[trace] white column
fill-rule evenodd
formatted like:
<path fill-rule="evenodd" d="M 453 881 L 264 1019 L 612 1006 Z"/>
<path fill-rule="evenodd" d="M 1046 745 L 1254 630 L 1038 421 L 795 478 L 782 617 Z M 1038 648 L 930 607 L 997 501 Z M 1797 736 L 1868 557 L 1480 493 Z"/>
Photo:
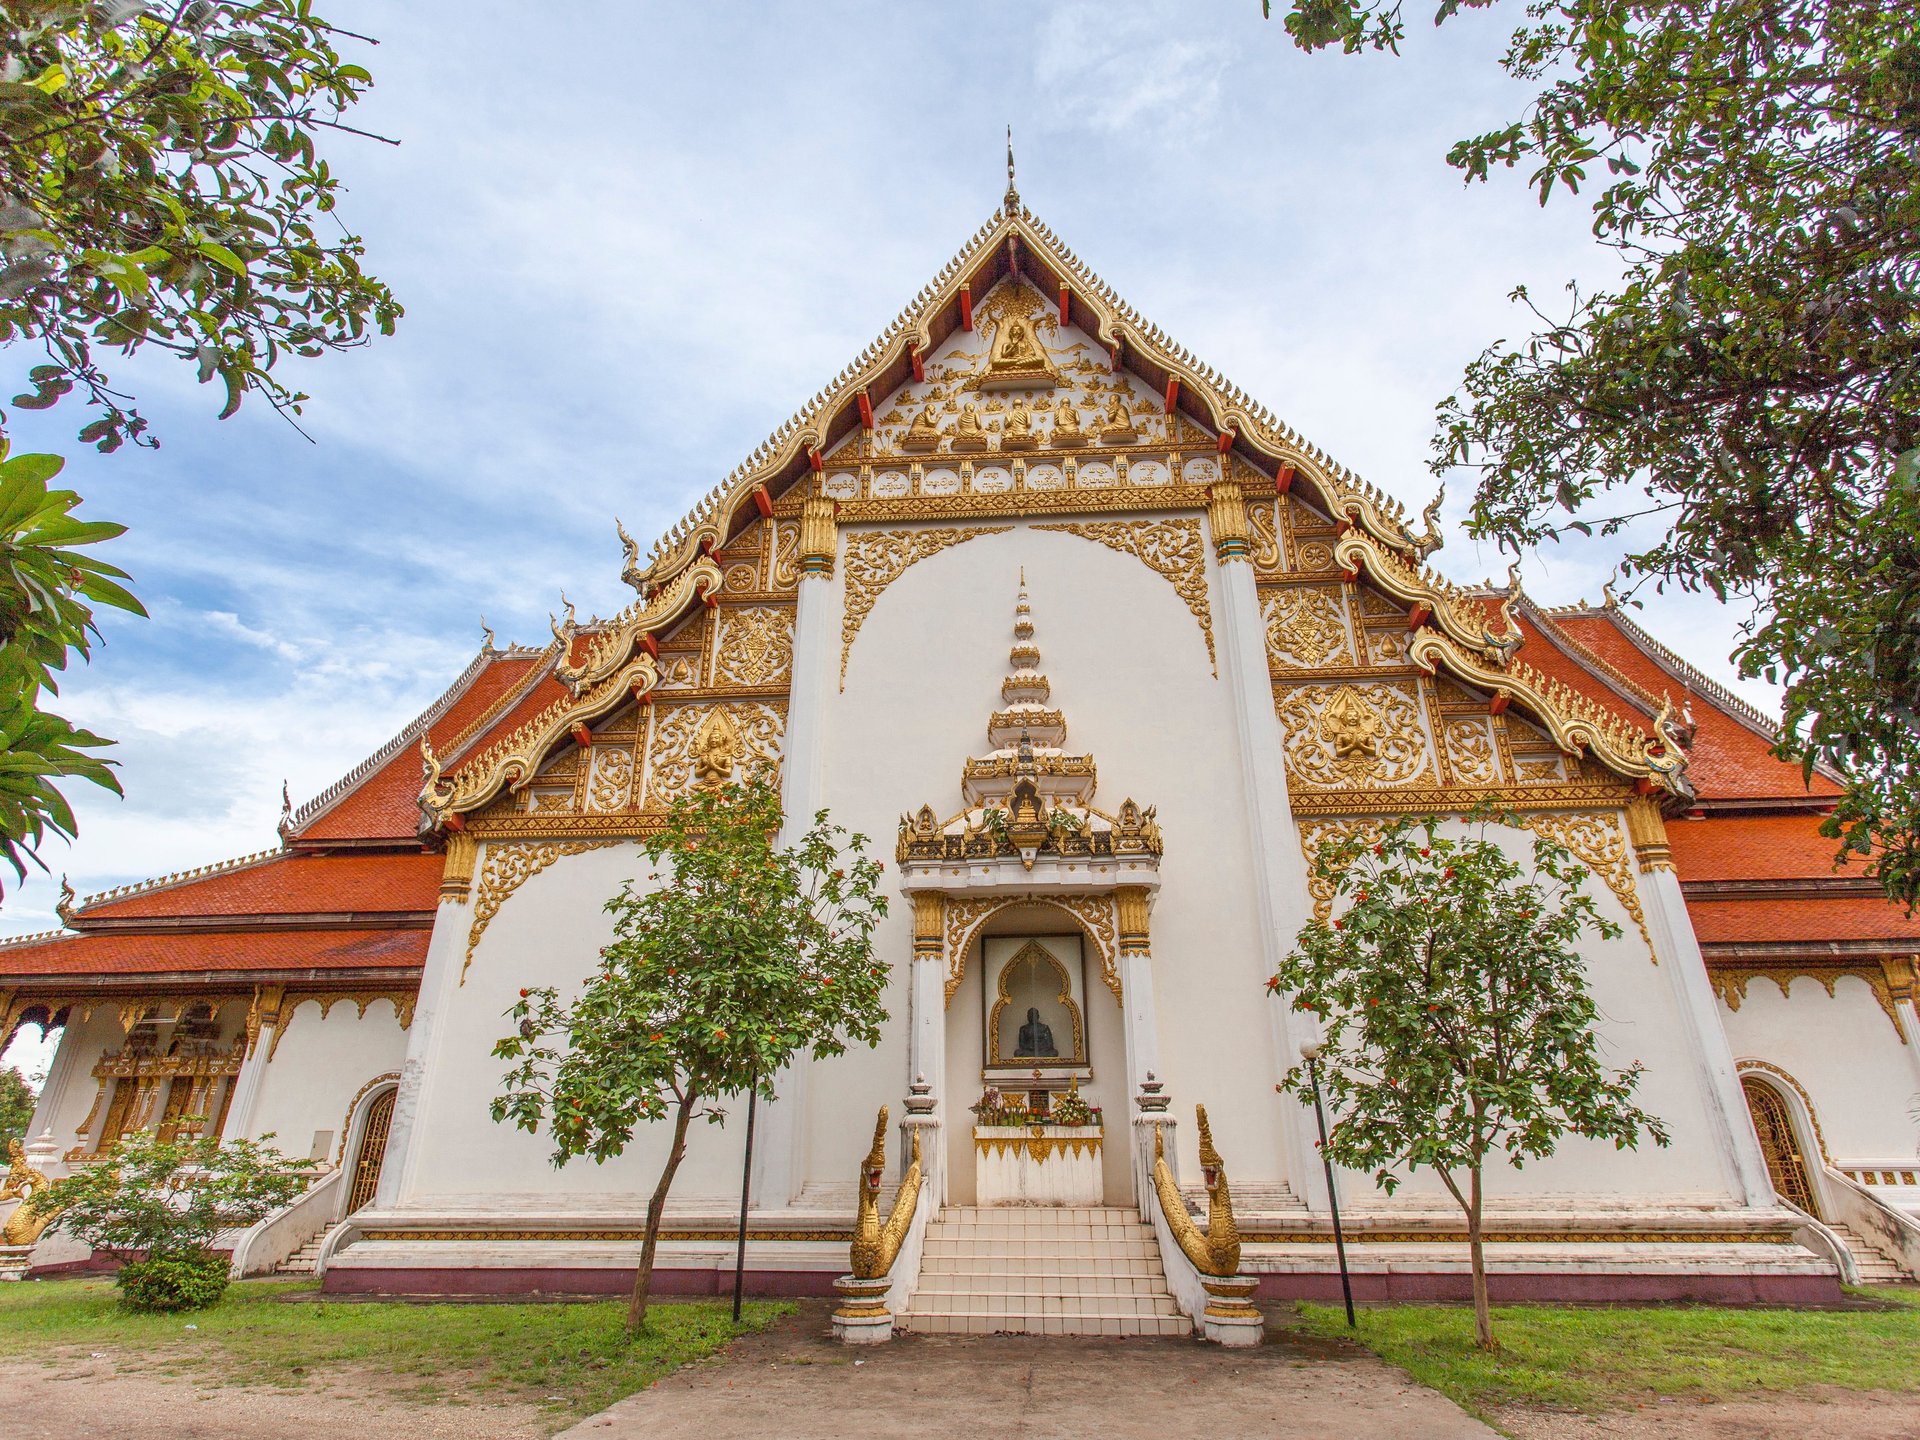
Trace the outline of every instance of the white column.
<path fill-rule="evenodd" d="M 79 1035 L 84 1023 L 74 1019 L 74 1010 L 69 1010 L 69 1021 L 61 1030 L 61 1038 L 36 1103 L 28 1131 L 28 1139 L 36 1139 L 49 1130 L 59 1115 L 74 1073 L 81 1066 Z M 73 1143 L 71 1135 L 62 1137 L 62 1151 Z"/>
<path fill-rule="evenodd" d="M 782 758 L 782 802 L 786 820 L 780 843 L 793 844 L 806 832 L 823 803 L 825 714 L 834 674 L 835 597 L 831 577 L 835 541 L 831 502 L 810 499 L 802 522 L 792 666 Z M 779 1208 L 791 1204 L 805 1183 L 807 1091 L 812 1061 L 803 1055 L 776 1078 L 776 1099 L 763 1107 L 755 1147 L 752 1194 L 755 1206 Z"/>
<path fill-rule="evenodd" d="M 1689 1053 L 1729 1189 L 1735 1200 L 1750 1205 L 1772 1206 L 1775 1195 L 1747 1109 L 1716 998 L 1685 907 L 1679 880 L 1667 858 L 1666 833 L 1651 799 L 1634 800 L 1626 818 L 1640 865 L 1638 888 L 1658 963 L 1665 973 L 1685 1028 Z"/>
<path fill-rule="evenodd" d="M 908 1089 L 934 1102 L 927 1112 L 945 1115 L 954 1106 L 939 1104 L 945 1095 L 946 1063 L 946 1020 L 944 927 L 946 897 L 940 892 L 916 892 L 910 897 L 914 906 L 914 946 L 909 979 L 908 1051 Z M 927 1173 L 930 1202 L 940 1206 L 947 1202 L 945 1155 L 941 1155 L 937 1171 Z"/>
<path fill-rule="evenodd" d="M 1286 785 L 1281 732 L 1274 705 L 1265 634 L 1252 565 L 1248 557 L 1244 506 L 1236 483 L 1224 480 L 1212 487 L 1209 520 L 1217 555 L 1220 676 L 1231 692 L 1246 811 L 1260 945 L 1249 957 L 1239 978 L 1249 1002 L 1269 1005 L 1272 1057 L 1259 1090 L 1266 1094 L 1298 1059 L 1297 1046 L 1304 1037 L 1286 997 L 1264 1000 L 1264 984 L 1290 951 L 1294 937 L 1311 916 L 1306 871 Z M 1288 1181 L 1312 1208 L 1326 1208 L 1325 1181 L 1313 1144 L 1314 1126 L 1309 1106 L 1277 1094 L 1272 1102 L 1281 1106 Z"/>
<path fill-rule="evenodd" d="M 1137 1104 L 1142 1082 L 1159 1067 L 1149 930 L 1150 894 L 1145 887 L 1125 886 L 1116 888 L 1117 940 L 1122 986 L 1126 1052 L 1126 1082 L 1128 1096 Z"/>
<path fill-rule="evenodd" d="M 254 1139 L 254 1123 L 268 1062 L 269 1053 L 278 1031 L 278 1024 L 263 1020 L 250 1050 L 243 1060 L 241 1068 L 235 1079 L 232 1099 L 227 1109 L 223 1138 L 234 1139 Z"/>
<path fill-rule="evenodd" d="M 462 831 L 449 835 L 448 860 L 397 1090 L 374 1207 L 383 1210 L 396 1207 L 418 1190 L 419 1124 L 432 1084 L 445 1073 L 437 1058 L 445 1040 L 448 1017 L 459 991 L 473 915 L 472 877 L 480 857 L 478 844 Z"/>

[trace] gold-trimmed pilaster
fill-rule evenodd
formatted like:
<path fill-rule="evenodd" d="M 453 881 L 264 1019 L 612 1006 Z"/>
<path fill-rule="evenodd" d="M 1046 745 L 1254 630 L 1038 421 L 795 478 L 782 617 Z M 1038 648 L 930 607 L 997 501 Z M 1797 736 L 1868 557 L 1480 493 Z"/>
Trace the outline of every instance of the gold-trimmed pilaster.
<path fill-rule="evenodd" d="M 1221 563 L 1231 559 L 1246 560 L 1249 555 L 1249 529 L 1243 493 L 1238 480 L 1224 478 L 1208 486 L 1208 515 L 1216 556 Z"/>
<path fill-rule="evenodd" d="M 1666 826 L 1659 805 L 1649 796 L 1635 796 L 1625 807 L 1628 834 L 1642 874 L 1673 869 Z"/>
<path fill-rule="evenodd" d="M 832 573 L 837 545 L 837 533 L 834 502 L 825 496 L 811 495 L 805 499 L 802 510 L 798 554 L 802 574 L 828 576 Z"/>
<path fill-rule="evenodd" d="M 439 893 L 440 903 L 464 903 L 469 898 L 477 853 L 477 844 L 473 835 L 464 829 L 448 831 L 443 876 Z"/>
<path fill-rule="evenodd" d="M 914 916 L 914 953 L 916 958 L 939 959 L 943 953 L 946 903 L 946 894 L 936 891 L 918 891 L 913 894 Z"/>

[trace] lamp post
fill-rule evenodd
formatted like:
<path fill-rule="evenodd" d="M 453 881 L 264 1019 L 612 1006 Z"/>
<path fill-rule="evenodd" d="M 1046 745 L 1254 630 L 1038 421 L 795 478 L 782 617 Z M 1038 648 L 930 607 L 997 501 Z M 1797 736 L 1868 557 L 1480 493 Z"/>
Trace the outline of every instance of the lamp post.
<path fill-rule="evenodd" d="M 741 1320 L 744 1274 L 744 1257 L 746 1244 L 757 1092 L 757 1065 L 750 1083 L 744 1149 L 741 1196 L 732 1299 L 732 1321 L 737 1327 Z"/>
<path fill-rule="evenodd" d="M 1306 1065 L 1312 1090 L 1320 1141 L 1320 1148 L 1328 1191 L 1337 1257 L 1340 1272 L 1347 1323 L 1351 1329 L 1357 1326 L 1350 1279 L 1339 1212 L 1334 1172 L 1328 1148 L 1328 1137 L 1317 1070 L 1317 1060 L 1321 1047 L 1317 1041 L 1307 1041 L 1299 1045 L 1299 1052 Z"/>

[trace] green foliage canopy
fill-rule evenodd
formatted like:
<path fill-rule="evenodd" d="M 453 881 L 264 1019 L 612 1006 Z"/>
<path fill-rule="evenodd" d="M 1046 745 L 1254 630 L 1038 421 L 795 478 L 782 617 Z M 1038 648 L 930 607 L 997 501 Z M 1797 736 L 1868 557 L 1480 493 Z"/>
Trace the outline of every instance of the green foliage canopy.
<path fill-rule="evenodd" d="M 24 1074 L 16 1067 L 0 1068 L 0 1154 L 4 1154 L 8 1142 L 16 1139 L 25 1140 L 35 1107 L 36 1093 Z"/>
<path fill-rule="evenodd" d="M 220 1230 L 250 1225 L 295 1198 L 307 1185 L 305 1168 L 272 1148 L 271 1137 L 223 1142 L 215 1136 L 180 1136 L 164 1140 L 150 1130 L 124 1134 L 107 1157 L 53 1183 L 26 1202 L 42 1213 L 59 1213 L 64 1229 L 97 1249 L 128 1257 L 196 1256 L 207 1253 Z"/>
<path fill-rule="evenodd" d="M 1486 1297 L 1480 1235 L 1484 1169 L 1499 1156 L 1516 1166 L 1551 1155 L 1568 1134 L 1634 1147 L 1643 1132 L 1667 1144 L 1662 1122 L 1631 1103 L 1642 1066 L 1612 1073 L 1603 1065 L 1579 946 L 1585 937 L 1617 938 L 1622 932 L 1581 889 L 1590 874 L 1562 845 L 1535 836 L 1531 866 L 1523 866 L 1486 834 L 1486 819 L 1466 838 L 1442 837 L 1432 817 L 1390 823 L 1371 841 L 1361 835 L 1322 843 L 1312 865 L 1315 879 L 1330 887 L 1340 914 L 1306 924 L 1268 989 L 1315 1016 L 1321 1028 L 1320 1079 L 1335 1115 L 1327 1152 L 1340 1166 L 1367 1172 L 1390 1194 L 1409 1169 L 1430 1168 L 1465 1212 L 1472 1249 L 1477 1310 L 1486 1325 Z M 1310 1100 L 1313 1080 L 1303 1063 L 1287 1072 L 1285 1088 Z"/>
<path fill-rule="evenodd" d="M 1591 189 L 1594 236 L 1621 261 L 1620 281 L 1550 314 L 1517 290 L 1537 329 L 1522 345 L 1495 344 L 1468 366 L 1460 392 L 1442 403 L 1434 469 L 1479 468 L 1471 530 L 1519 548 L 1571 532 L 1618 534 L 1637 516 L 1658 517 L 1661 537 L 1624 558 L 1627 573 L 1759 604 L 1735 660 L 1787 687 L 1781 755 L 1839 772 L 1852 794 L 1826 827 L 1900 900 L 1920 902 L 1920 574 L 1913 475 L 1920 428 L 1920 34 L 1911 7 L 1876 0 L 1683 0 L 1644 6 L 1612 0 L 1531 0 L 1501 62 L 1533 95 L 1520 118 L 1454 144 L 1447 158 L 1470 181 L 1524 165 L 1543 204 L 1557 190 Z M 1301 48 L 1397 49 L 1405 32 L 1399 0 L 1294 0 L 1284 25 Z M 1439 23 L 1492 0 L 1439 0 Z"/>
<path fill-rule="evenodd" d="M 106 451 L 142 437 L 147 426 L 100 370 L 96 353 L 156 347 L 195 363 L 201 382 L 223 381 L 227 416 L 251 389 L 292 413 L 304 398 L 273 376 L 278 361 L 362 343 L 372 331 L 389 334 L 402 311 L 386 287 L 361 269 L 362 242 L 332 219 L 341 182 L 316 146 L 320 131 L 347 128 L 339 118 L 371 84 L 369 72 L 339 56 L 335 31 L 303 0 L 75 3 L 71 0 L 8 0 L 0 5 L 0 343 L 29 342 L 46 353 L 15 406 L 45 410 L 77 388 L 96 413 L 78 436 Z"/>
<path fill-rule="evenodd" d="M 55 678 L 73 654 L 86 659 L 98 634 L 91 602 L 145 615 L 142 606 L 119 582 L 128 578 L 122 571 L 82 550 L 123 533 L 123 525 L 78 519 L 71 513 L 81 499 L 75 492 L 48 487 L 65 462 L 51 454 L 7 456 L 5 439 L 0 437 L 0 855 L 20 877 L 49 829 L 70 839 L 77 831 L 71 808 L 53 782 L 57 776 L 78 776 L 120 794 L 111 761 L 92 753 L 110 743 L 40 707 L 40 692 L 57 693 Z"/>

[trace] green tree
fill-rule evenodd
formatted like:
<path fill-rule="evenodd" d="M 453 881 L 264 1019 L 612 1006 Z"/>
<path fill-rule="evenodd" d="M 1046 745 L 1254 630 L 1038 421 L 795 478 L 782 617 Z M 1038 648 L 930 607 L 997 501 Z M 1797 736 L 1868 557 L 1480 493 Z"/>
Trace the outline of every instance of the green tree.
<path fill-rule="evenodd" d="M 616 932 L 578 996 L 564 1002 L 555 987 L 526 988 L 508 1013 L 518 1029 L 495 1046 L 495 1056 L 513 1062 L 491 1114 L 530 1132 L 549 1128 L 556 1167 L 584 1154 L 600 1163 L 623 1152 L 639 1126 L 666 1121 L 672 1126 L 667 1158 L 648 1203 L 643 1244 L 628 1314 L 631 1333 L 644 1326 L 661 1216 L 694 1119 L 723 1123 L 722 1100 L 752 1091 L 771 1100 L 775 1074 L 803 1052 L 822 1059 L 880 1039 L 887 968 L 872 955 L 872 932 L 888 906 L 878 887 L 883 865 L 865 854 L 866 838 L 831 824 L 823 810 L 797 844 L 777 845 L 783 818 L 775 783 L 760 773 L 741 783 L 698 788 L 675 802 L 663 828 L 644 842 L 652 871 L 643 890 L 630 880 L 607 905 Z"/>
<path fill-rule="evenodd" d="M 35 1087 L 17 1067 L 0 1068 L 0 1154 L 4 1154 L 8 1142 L 15 1139 L 26 1140 L 36 1102 Z"/>
<path fill-rule="evenodd" d="M 109 743 L 39 706 L 40 692 L 57 693 L 54 677 L 74 654 L 86 659 L 98 632 L 88 600 L 144 615 L 141 604 L 119 584 L 126 573 L 80 550 L 125 532 L 122 525 L 77 519 L 70 513 L 80 503 L 76 492 L 48 488 L 64 461 L 53 455 L 8 456 L 6 440 L 0 436 L 0 742 L 0 854 L 19 877 L 48 830 L 71 838 L 77 829 L 71 808 L 53 781 L 58 776 L 79 777 L 121 793 L 110 762 L 92 752 Z"/>
<path fill-rule="evenodd" d="M 253 391 L 291 418 L 306 399 L 274 374 L 281 361 L 349 347 L 391 330 L 402 312 L 386 287 L 361 269 L 362 244 L 334 216 L 340 183 L 317 143 L 372 83 L 368 71 L 337 53 L 338 31 L 313 12 L 310 0 L 168 0 L 0 0 L 0 346 L 38 351 L 14 408 L 45 411 L 72 394 L 86 406 L 77 439 L 105 451 L 154 441 L 130 399 L 101 367 L 100 356 L 156 348 L 193 363 L 202 383 L 222 382 L 224 419 Z M 86 658 L 90 624 L 75 595 L 141 613 L 123 590 L 108 599 L 102 581 L 122 572 L 87 561 L 69 584 L 49 586 L 38 572 L 61 573 L 60 551 L 119 530 L 69 518 L 66 492 L 35 493 L 25 477 L 7 477 L 0 537 L 11 563 L 0 577 L 0 643 L 7 650 L 0 722 L 7 760 L 0 843 L 17 870 L 49 829 L 71 835 L 72 817 L 53 782 L 71 775 L 115 788 L 98 739 L 36 710 L 69 652 Z M 90 538 L 37 536 L 20 524 L 39 515 L 39 524 L 96 531 Z M 62 612 L 37 624 L 13 652 L 18 616 Z M 13 464 L 59 468 L 53 456 L 20 456 Z"/>
<path fill-rule="evenodd" d="M 65 1230 L 83 1241 L 125 1261 L 116 1278 L 126 1304 L 141 1309 L 197 1308 L 217 1302 L 226 1285 L 227 1260 L 211 1250 L 219 1231 L 250 1225 L 296 1197 L 308 1182 L 304 1168 L 261 1139 L 223 1142 L 215 1136 L 182 1135 L 163 1140 L 153 1131 L 135 1131 L 122 1136 L 107 1157 L 49 1186 L 26 1202 L 41 1214 L 58 1214 Z"/>
<path fill-rule="evenodd" d="M 1324 1036 L 1317 1063 L 1335 1117 L 1327 1152 L 1342 1167 L 1370 1172 L 1388 1194 L 1402 1182 L 1400 1171 L 1429 1167 L 1466 1214 L 1478 1343 L 1493 1349 L 1484 1260 L 1482 1219 L 1486 1166 L 1500 1156 L 1516 1168 L 1549 1155 L 1568 1134 L 1635 1147 L 1643 1131 L 1665 1146 L 1665 1126 L 1631 1102 L 1642 1066 L 1611 1073 L 1602 1064 L 1579 945 L 1586 935 L 1615 939 L 1621 932 L 1581 889 L 1590 874 L 1563 846 L 1536 836 L 1530 866 L 1522 866 L 1485 834 L 1485 819 L 1465 838 L 1442 837 L 1432 818 L 1406 818 L 1374 836 L 1327 841 L 1317 850 L 1312 873 L 1331 887 L 1340 915 L 1306 925 L 1267 988 L 1317 1018 Z M 1285 1088 L 1310 1100 L 1312 1080 L 1304 1064 L 1288 1071 Z"/>
<path fill-rule="evenodd" d="M 1479 468 L 1471 529 L 1518 549 L 1571 532 L 1617 534 L 1636 516 L 1664 521 L 1661 538 L 1623 558 L 1626 574 L 1757 604 L 1735 658 L 1743 670 L 1786 686 L 1782 756 L 1834 768 L 1848 781 L 1849 797 L 1824 827 L 1900 901 L 1920 903 L 1920 581 L 1914 470 L 1920 430 L 1920 34 L 1910 7 L 1877 0 L 1680 0 L 1652 6 L 1601 0 L 1531 0 L 1501 63 L 1532 95 L 1519 119 L 1454 144 L 1447 158 L 1470 181 L 1523 165 L 1542 202 L 1605 177 L 1591 192 L 1595 236 L 1622 262 L 1620 281 L 1548 313 L 1516 290 L 1537 331 L 1522 345 L 1495 344 L 1468 366 L 1460 392 L 1442 403 L 1433 468 Z M 1397 49 L 1405 33 L 1399 0 L 1294 0 L 1284 24 L 1298 46 Z M 1438 0 L 1436 25 L 1457 14 L 1464 0 Z"/>

